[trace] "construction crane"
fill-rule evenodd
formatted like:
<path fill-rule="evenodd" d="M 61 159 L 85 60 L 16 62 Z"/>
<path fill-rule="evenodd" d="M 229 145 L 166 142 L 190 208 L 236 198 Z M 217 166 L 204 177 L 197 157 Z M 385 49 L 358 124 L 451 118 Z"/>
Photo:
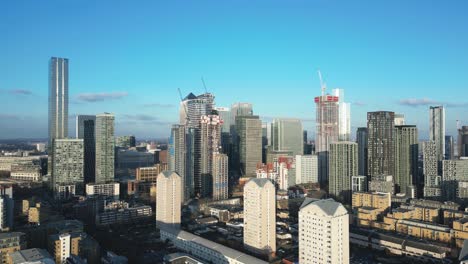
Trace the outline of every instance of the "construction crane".
<path fill-rule="evenodd" d="M 326 88 L 326 83 L 323 82 L 322 75 L 320 70 L 318 70 L 318 73 L 320 81 L 321 86 L 322 96 L 326 95 L 325 94 Z"/>
<path fill-rule="evenodd" d="M 188 123 L 189 125 L 190 119 L 188 115 L 187 105 L 185 104 L 182 105 L 184 105 L 185 119 L 185 126 L 187 127 Z M 180 88 L 178 88 L 178 91 L 180 98 L 182 104 L 183 102 L 184 101 Z"/>
<path fill-rule="evenodd" d="M 205 93 L 208 93 L 207 89 L 203 76 L 201 78 L 205 91 Z"/>

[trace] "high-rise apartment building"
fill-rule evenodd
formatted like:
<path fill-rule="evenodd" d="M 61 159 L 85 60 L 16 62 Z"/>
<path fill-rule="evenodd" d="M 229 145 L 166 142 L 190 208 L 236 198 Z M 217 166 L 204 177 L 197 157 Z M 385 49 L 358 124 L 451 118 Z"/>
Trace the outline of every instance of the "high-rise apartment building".
<path fill-rule="evenodd" d="M 296 162 L 295 168 L 296 170 L 296 184 L 318 183 L 318 156 L 316 155 L 297 155 L 295 156 Z"/>
<path fill-rule="evenodd" d="M 270 254 L 276 251 L 276 211 L 275 188 L 273 184 L 269 179 L 261 178 L 253 178 L 248 181 L 244 187 L 244 227 L 243 231 L 244 235 L 244 245 L 246 249 L 252 252 L 260 254 Z"/>
<path fill-rule="evenodd" d="M 303 137 L 303 128 L 301 120 L 297 119 L 275 119 L 272 124 L 272 143 L 274 151 L 290 151 L 294 155 L 303 155 L 304 153 L 303 146 L 304 148 Z"/>
<path fill-rule="evenodd" d="M 262 163 L 262 125 L 261 121 L 258 116 L 236 116 L 236 130 L 238 134 L 238 142 L 239 156 L 241 175 L 251 177 L 255 177 L 257 164 Z"/>
<path fill-rule="evenodd" d="M 185 126 L 181 125 L 173 125 L 171 129 L 171 134 L 169 140 L 169 150 L 168 169 L 177 173 L 181 178 L 182 189 L 181 191 L 183 200 L 188 199 L 194 195 L 193 173 L 191 174 L 186 173 L 187 166 L 186 162 L 192 161 L 189 156 L 192 152 L 188 152 L 187 148 L 193 144 L 187 144 L 186 139 L 191 139 L 187 136 L 186 138 L 186 131 Z"/>
<path fill-rule="evenodd" d="M 458 137 L 457 141 L 458 147 L 458 157 L 468 157 L 468 126 L 462 126 L 462 127 L 458 129 Z"/>
<path fill-rule="evenodd" d="M 209 93 L 202 94 L 196 97 L 193 93 L 188 94 L 180 104 L 180 124 L 184 125 L 188 128 L 200 128 L 200 123 L 201 117 L 205 115 L 210 115 L 213 109 L 214 103 L 214 96 Z"/>
<path fill-rule="evenodd" d="M 341 141 L 330 144 L 329 163 L 329 192 L 331 196 L 347 204 L 351 204 L 351 184 L 352 176 L 358 176 L 358 148 L 357 143 L 346 141 Z"/>
<path fill-rule="evenodd" d="M 349 217 L 346 208 L 341 204 L 330 198 L 325 200 L 319 200 L 314 202 L 307 200 L 302 204 L 299 213 L 299 263 L 304 264 L 345 264 L 349 263 L 349 243 Z"/>
<path fill-rule="evenodd" d="M 90 183 L 95 181 L 95 168 L 96 156 L 95 135 L 96 115 L 76 115 L 76 138 L 83 139 L 84 145 L 84 177 L 85 183 Z"/>
<path fill-rule="evenodd" d="M 53 156 L 51 173 L 51 186 L 56 192 L 60 192 L 60 186 L 75 186 L 72 188 L 77 188 L 83 190 L 84 186 L 84 144 L 83 139 L 55 139 L 53 142 Z"/>
<path fill-rule="evenodd" d="M 213 187 L 212 192 L 212 196 L 213 200 L 223 200 L 228 199 L 228 155 L 219 153 L 213 153 L 212 173 L 212 177 L 213 181 L 212 186 Z"/>
<path fill-rule="evenodd" d="M 438 173 L 438 161 L 436 143 L 433 141 L 427 141 L 422 143 L 422 147 L 423 165 L 422 175 L 424 179 L 424 198 L 435 198 L 440 197 L 441 193 L 440 186 L 441 177 Z"/>
<path fill-rule="evenodd" d="M 443 164 L 442 186 L 442 190 L 445 200 L 454 200 L 458 198 L 459 184 L 461 182 L 468 182 L 468 159 L 463 159 L 459 160 L 444 160 L 442 164 Z"/>
<path fill-rule="evenodd" d="M 181 205 L 183 201 L 181 194 L 182 185 L 181 178 L 177 173 L 169 171 L 164 171 L 158 176 L 157 183 L 156 214 L 156 226 L 161 229 L 179 229 L 181 221 Z"/>
<path fill-rule="evenodd" d="M 95 141 L 96 148 L 95 155 L 96 153 L 96 158 L 95 183 L 106 183 L 114 181 L 115 161 L 114 121 L 114 115 L 109 113 L 105 113 L 103 114 L 98 114 L 96 117 L 96 124 L 95 131 L 96 143 Z"/>
<path fill-rule="evenodd" d="M 367 175 L 368 169 L 367 163 L 368 155 L 368 132 L 367 127 L 359 127 L 357 130 L 356 137 L 356 141 L 358 145 L 358 171 L 359 175 Z"/>
<path fill-rule="evenodd" d="M 418 131 L 415 125 L 405 125 L 401 126 L 395 126 L 395 169 L 394 175 L 397 192 L 402 193 L 406 193 L 407 188 L 412 185 L 418 185 L 423 183 L 418 180 Z"/>
<path fill-rule="evenodd" d="M 13 187 L 10 185 L 0 185 L 0 231 L 7 231 L 12 229 L 13 228 L 14 210 Z"/>
<path fill-rule="evenodd" d="M 394 143 L 394 112 L 382 111 L 375 112 L 368 112 L 367 115 L 368 143 L 368 176 L 370 176 L 372 181 L 376 176 L 385 175 L 394 175 L 395 162 Z"/>
<path fill-rule="evenodd" d="M 315 97 L 316 109 L 316 130 L 315 151 L 318 156 L 319 170 L 319 181 L 322 183 L 328 181 L 328 153 L 330 144 L 338 141 L 339 137 L 339 100 L 338 96 L 326 95 Z"/>
<path fill-rule="evenodd" d="M 213 185 L 213 162 L 214 154 L 219 152 L 221 145 L 221 136 L 222 124 L 223 122 L 218 115 L 206 115 L 201 117 L 200 126 L 200 138 L 201 136 L 200 145 L 201 155 L 200 159 L 201 169 L 201 173 L 200 178 L 195 178 L 195 190 L 199 192 L 201 197 L 208 197 L 212 195 Z"/>
<path fill-rule="evenodd" d="M 69 91 L 68 86 L 68 59 L 62 58 L 52 57 L 49 62 L 49 111 L 48 115 L 49 139 L 49 147 L 51 146 L 54 139 L 60 139 L 68 137 L 68 95 Z"/>
<path fill-rule="evenodd" d="M 126 135 L 124 136 L 119 136 L 115 138 L 115 145 L 116 147 L 127 148 L 135 147 L 136 145 L 136 140 L 135 136 L 131 135 Z"/>
<path fill-rule="evenodd" d="M 429 131 L 429 140 L 436 142 L 437 156 L 439 161 L 443 160 L 445 156 L 445 108 L 442 106 L 431 106 L 429 110 L 430 110 Z"/>
<path fill-rule="evenodd" d="M 332 92 L 333 95 L 338 97 L 339 99 L 339 140 L 342 141 L 349 141 L 351 136 L 351 114 L 350 103 L 346 103 L 344 100 L 344 89 L 333 89 Z"/>

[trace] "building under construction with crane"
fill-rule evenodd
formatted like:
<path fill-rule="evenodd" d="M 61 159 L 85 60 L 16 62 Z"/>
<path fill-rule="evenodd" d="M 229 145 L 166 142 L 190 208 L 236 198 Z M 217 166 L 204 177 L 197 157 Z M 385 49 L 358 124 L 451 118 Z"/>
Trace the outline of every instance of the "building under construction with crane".
<path fill-rule="evenodd" d="M 316 111 L 316 130 L 315 151 L 318 156 L 319 182 L 324 183 L 328 181 L 328 155 L 330 144 L 339 141 L 339 97 L 331 95 L 325 94 L 326 90 L 326 85 L 323 81 L 319 70 L 319 78 L 320 78 L 322 94 L 319 96 L 315 97 Z"/>

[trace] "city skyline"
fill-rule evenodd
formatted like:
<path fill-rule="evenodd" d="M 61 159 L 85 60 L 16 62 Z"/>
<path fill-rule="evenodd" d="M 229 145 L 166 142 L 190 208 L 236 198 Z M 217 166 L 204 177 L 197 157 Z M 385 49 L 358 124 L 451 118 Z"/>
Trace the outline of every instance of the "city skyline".
<path fill-rule="evenodd" d="M 467 4 L 460 1 L 449 6 L 444 4 L 429 6 L 420 1 L 409 3 L 398 1 L 390 3 L 368 3 L 357 7 L 349 3 L 337 5 L 323 1 L 287 3 L 217 3 L 213 2 L 174 4 L 143 3 L 141 9 L 137 6 L 122 4 L 111 5 L 107 2 L 96 3 L 92 13 L 85 13 L 89 3 L 65 5 L 46 3 L 30 3 L 22 5 L 20 1 L 6 4 L 0 13 L 8 41 L 0 43 L 0 50 L 4 59 L 0 63 L 0 71 L 5 74 L 0 83 L 0 95 L 5 99 L 4 110 L 0 116 L 0 138 L 18 138 L 47 137 L 47 60 L 54 56 L 69 58 L 69 89 L 70 93 L 69 120 L 76 116 L 110 111 L 116 115 L 116 135 L 134 134 L 139 138 L 168 138 L 171 124 L 177 123 L 179 99 L 177 88 L 181 89 L 184 97 L 189 93 L 204 94 L 201 76 L 205 79 L 208 91 L 215 95 L 216 106 L 229 106 L 237 101 L 253 103 L 254 113 L 265 122 L 284 117 L 301 119 L 313 139 L 315 128 L 315 110 L 313 98 L 320 95 L 320 84 L 316 70 L 321 69 L 330 94 L 335 87 L 346 90 L 346 101 L 351 103 L 351 130 L 353 140 L 357 127 L 366 127 L 366 112 L 382 110 L 405 114 L 407 124 L 417 125 L 422 139 L 429 139 L 429 106 L 446 105 L 447 135 L 456 136 L 456 120 L 467 123 L 464 113 L 468 108 L 468 102 L 458 96 L 468 87 L 468 79 L 464 74 L 468 68 L 468 55 L 464 50 L 468 40 L 464 24 L 468 22 L 462 11 Z M 57 42 L 52 33 L 65 30 L 77 34 L 66 35 Z M 127 14 L 128 24 L 117 21 L 120 12 Z M 100 17 L 104 9 L 117 15 Z M 55 10 L 74 10 L 72 17 L 66 17 L 68 13 Z M 37 43 L 24 50 L 24 43 Z M 70 122 L 69 131 L 74 131 L 74 122 Z M 383 11 L 394 15 L 382 15 Z M 86 29 L 95 24 L 93 30 Z M 30 21 L 42 21 L 35 24 Z M 21 129 L 27 125 L 30 129 Z"/>

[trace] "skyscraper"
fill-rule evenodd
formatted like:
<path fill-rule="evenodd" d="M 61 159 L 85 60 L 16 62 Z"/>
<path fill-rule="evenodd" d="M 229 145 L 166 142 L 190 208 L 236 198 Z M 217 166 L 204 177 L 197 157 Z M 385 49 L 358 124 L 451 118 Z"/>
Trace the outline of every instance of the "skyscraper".
<path fill-rule="evenodd" d="M 4 231 L 8 230 L 9 232 L 13 228 L 14 220 L 14 206 L 13 191 L 13 187 L 10 185 L 5 185 L 7 184 L 3 185 L 0 185 L 0 231 Z"/>
<path fill-rule="evenodd" d="M 251 177 L 255 177 L 257 164 L 262 162 L 262 125 L 261 121 L 258 116 L 237 116 L 236 119 L 236 130 L 238 134 L 239 158 L 240 163 L 241 175 Z"/>
<path fill-rule="evenodd" d="M 195 178 L 195 190 L 200 192 L 201 197 L 206 197 L 211 196 L 213 188 L 213 175 L 212 171 L 213 167 L 213 154 L 218 153 L 220 148 L 221 139 L 222 121 L 218 115 L 203 115 L 200 122 L 201 124 L 200 132 L 201 136 L 201 142 L 200 146 L 201 150 L 201 176 L 199 179 Z"/>
<path fill-rule="evenodd" d="M 386 175 L 390 175 L 394 176 L 395 161 L 394 144 L 394 112 L 382 111 L 375 112 L 367 112 L 368 144 L 368 176 L 371 176 L 371 181 L 377 176 Z"/>
<path fill-rule="evenodd" d="M 95 181 L 95 166 L 96 158 L 95 133 L 96 115 L 76 115 L 76 138 L 83 139 L 84 145 L 84 179 L 85 183 L 90 183 Z"/>
<path fill-rule="evenodd" d="M 337 96 L 325 95 L 321 96 L 315 97 L 316 109 L 316 131 L 315 150 L 318 156 L 319 168 L 319 181 L 322 183 L 328 181 L 328 159 L 329 145 L 339 140 L 339 99 Z"/>
<path fill-rule="evenodd" d="M 445 110 L 443 106 L 431 106 L 429 110 L 430 110 L 429 131 L 429 140 L 436 142 L 437 154 L 438 160 L 441 161 L 444 159 L 445 153 Z"/>
<path fill-rule="evenodd" d="M 349 264 L 349 218 L 348 213 L 345 207 L 332 199 L 320 200 L 314 202 L 310 200 L 306 199 L 300 208 L 299 213 L 299 263 L 304 264 Z"/>
<path fill-rule="evenodd" d="M 275 187 L 269 179 L 261 178 L 253 178 L 248 181 L 244 187 L 244 245 L 248 251 L 260 254 L 270 254 L 276 251 L 276 212 Z"/>
<path fill-rule="evenodd" d="M 51 186 L 58 197 L 69 197 L 69 194 L 63 194 L 63 192 L 69 192 L 74 195 L 76 188 L 82 190 L 84 186 L 84 144 L 83 139 L 54 139 L 53 144 L 51 176 Z M 71 188 L 67 186 L 72 186 Z"/>
<path fill-rule="evenodd" d="M 317 183 L 318 183 L 318 159 L 317 155 L 296 155 L 296 184 Z"/>
<path fill-rule="evenodd" d="M 192 145 L 187 142 L 186 139 L 189 139 L 190 143 L 192 142 L 189 136 L 186 137 L 186 131 L 185 126 L 181 125 L 173 125 L 171 129 L 171 134 L 169 140 L 169 157 L 168 166 L 170 171 L 173 171 L 179 175 L 181 179 L 181 196 L 183 201 L 192 197 L 194 193 L 193 174 L 186 173 L 187 165 L 186 163 L 191 163 L 193 166 L 193 159 L 187 155 L 193 153 L 185 150 Z"/>
<path fill-rule="evenodd" d="M 213 185 L 212 183 L 213 188 L 212 192 L 213 200 L 223 200 L 228 199 L 228 155 L 219 153 L 213 153 L 213 167 L 212 171 Z"/>
<path fill-rule="evenodd" d="M 351 116 L 350 103 L 346 103 L 344 100 L 344 89 L 333 89 L 332 92 L 333 95 L 338 97 L 339 99 L 339 140 L 342 141 L 348 141 L 350 140 L 351 132 L 351 121 L 350 123 Z"/>
<path fill-rule="evenodd" d="M 418 131 L 415 125 L 405 125 L 401 126 L 395 126 L 395 172 L 394 176 L 397 192 L 402 193 L 406 193 L 407 188 L 412 185 L 421 185 L 423 184 L 418 182 Z"/>
<path fill-rule="evenodd" d="M 164 230 L 169 229 L 179 229 L 181 221 L 181 205 L 183 201 L 181 196 L 182 192 L 181 191 L 182 187 L 181 178 L 177 173 L 169 171 L 164 171 L 158 175 L 157 182 L 156 212 L 156 226 L 159 228 Z"/>
<path fill-rule="evenodd" d="M 367 127 L 359 127 L 357 130 L 356 136 L 356 140 L 358 145 L 358 171 L 359 175 L 367 175 L 368 169 L 367 163 L 368 155 L 368 132 Z"/>
<path fill-rule="evenodd" d="M 424 179 L 424 198 L 440 198 L 441 194 L 440 184 L 441 178 L 438 173 L 438 165 L 436 143 L 433 141 L 427 141 L 422 143 L 423 161 L 423 171 L 422 175 Z"/>
<path fill-rule="evenodd" d="M 68 84 L 68 59 L 63 58 L 51 57 L 49 64 L 49 111 L 48 116 L 49 138 L 49 147 L 51 146 L 54 139 L 62 139 L 68 137 L 68 91 L 69 93 Z"/>
<path fill-rule="evenodd" d="M 458 129 L 458 138 L 457 142 L 458 146 L 458 156 L 461 157 L 468 157 L 468 126 L 462 126 L 462 127 Z"/>
<path fill-rule="evenodd" d="M 358 148 L 357 143 L 346 141 L 341 141 L 330 144 L 329 165 L 329 192 L 331 196 L 347 204 L 351 204 L 351 186 L 352 176 L 358 176 Z"/>
<path fill-rule="evenodd" d="M 450 160 L 454 158 L 454 141 L 452 136 L 448 135 L 446 135 L 445 138 L 445 158 L 446 160 Z"/>
<path fill-rule="evenodd" d="M 442 186 L 443 195 L 446 200 L 452 201 L 458 198 L 459 184 L 464 182 L 468 182 L 468 159 L 462 159 L 460 160 L 444 160 L 442 164 L 443 164 Z"/>
<path fill-rule="evenodd" d="M 237 116 L 252 116 L 253 114 L 253 108 L 251 103 L 235 103 L 231 105 L 231 116 L 230 114 L 231 120 L 230 119 L 231 126 L 235 126 L 236 124 L 236 120 Z"/>
<path fill-rule="evenodd" d="M 103 114 L 97 114 L 96 119 L 95 135 L 96 141 L 95 143 L 96 147 L 96 159 L 95 182 L 98 183 L 106 183 L 114 181 L 114 161 L 115 157 L 114 140 L 114 115 L 109 113 L 105 113 Z"/>
<path fill-rule="evenodd" d="M 207 93 L 196 96 L 192 93 L 188 94 L 180 104 L 180 125 L 186 125 L 187 128 L 200 128 L 200 122 L 201 116 L 211 114 L 213 109 L 214 101 L 214 97 L 211 93 Z"/>
<path fill-rule="evenodd" d="M 303 146 L 304 148 L 303 137 L 303 129 L 301 120 L 297 119 L 275 119 L 272 124 L 272 137 L 273 149 L 276 151 L 291 151 L 293 155 L 303 155 L 304 153 Z"/>

